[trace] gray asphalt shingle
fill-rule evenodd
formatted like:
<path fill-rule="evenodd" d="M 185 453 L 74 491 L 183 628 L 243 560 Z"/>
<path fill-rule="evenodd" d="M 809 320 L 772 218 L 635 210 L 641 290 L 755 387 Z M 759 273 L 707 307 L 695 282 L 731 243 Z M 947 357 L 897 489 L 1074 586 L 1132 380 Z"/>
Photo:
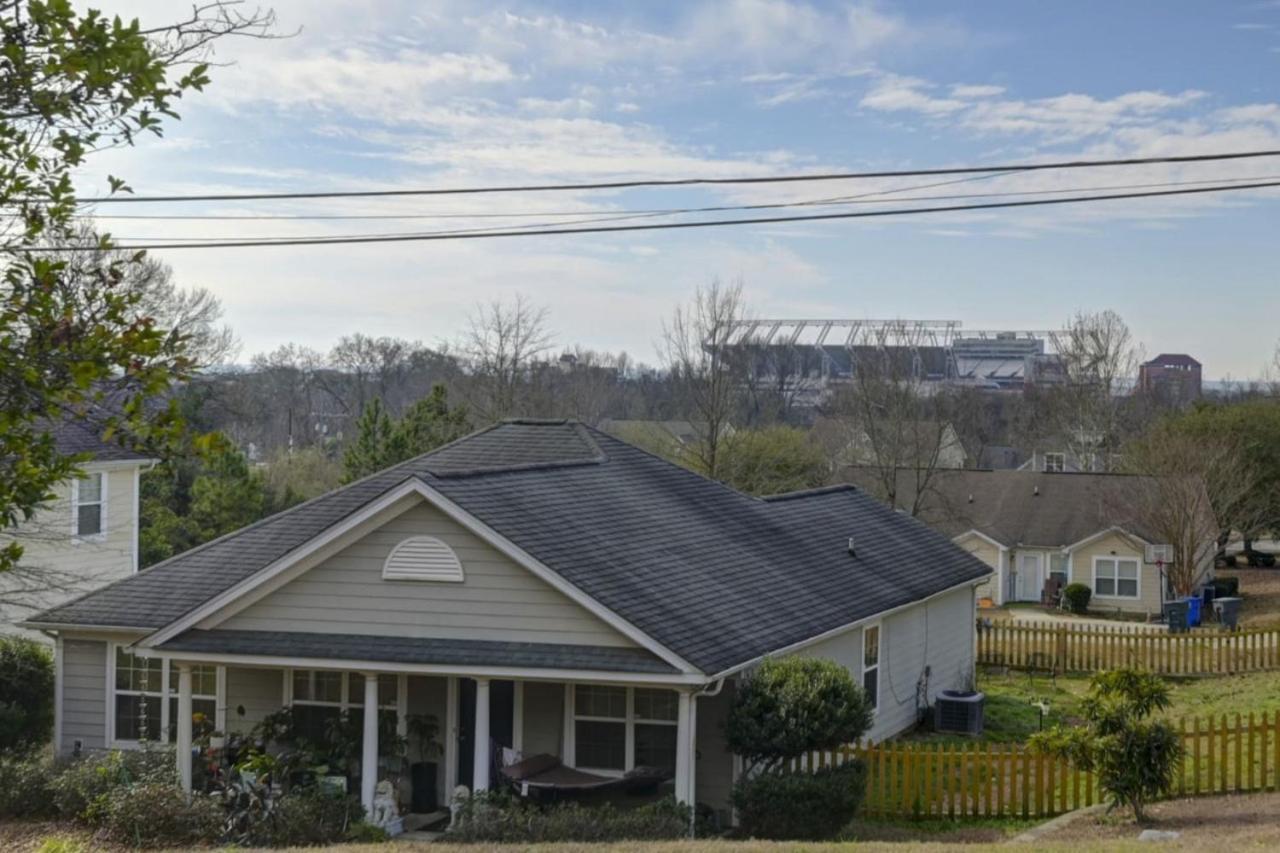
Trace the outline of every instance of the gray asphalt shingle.
<path fill-rule="evenodd" d="M 893 511 L 851 486 L 767 500 L 749 497 L 576 423 L 515 421 L 502 424 L 291 509 L 38 617 L 40 622 L 162 627 L 276 560 L 408 478 L 415 475 L 606 607 L 709 675 L 849 623 L 987 575 L 990 568 L 920 522 Z M 846 551 L 849 537 L 856 541 L 856 558 Z"/>

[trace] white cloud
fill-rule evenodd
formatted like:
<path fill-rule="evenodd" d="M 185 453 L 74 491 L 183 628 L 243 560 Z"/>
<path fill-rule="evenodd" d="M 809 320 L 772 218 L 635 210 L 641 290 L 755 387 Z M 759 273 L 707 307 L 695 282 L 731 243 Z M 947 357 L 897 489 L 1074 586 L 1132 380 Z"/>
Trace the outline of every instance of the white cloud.
<path fill-rule="evenodd" d="M 634 102 L 624 101 L 616 104 L 614 110 L 620 113 L 632 113 L 639 112 L 641 109 L 640 105 Z"/>
<path fill-rule="evenodd" d="M 983 85 L 955 84 L 950 87 L 950 94 L 956 98 L 979 98 L 994 97 L 1002 94 L 1006 91 L 1005 87 L 996 85 Z"/>
<path fill-rule="evenodd" d="M 894 112 L 903 111 L 917 112 L 932 116 L 943 115 L 964 109 L 970 105 L 958 99 L 937 98 L 927 93 L 932 84 L 918 78 L 889 75 L 884 75 L 860 101 L 861 106 L 874 110 Z"/>

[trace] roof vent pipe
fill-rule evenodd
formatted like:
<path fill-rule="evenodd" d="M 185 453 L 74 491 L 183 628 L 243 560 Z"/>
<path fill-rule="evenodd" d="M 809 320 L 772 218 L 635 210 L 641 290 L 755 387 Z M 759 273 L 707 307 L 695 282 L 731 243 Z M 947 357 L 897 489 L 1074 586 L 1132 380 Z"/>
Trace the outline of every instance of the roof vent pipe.
<path fill-rule="evenodd" d="M 847 543 L 847 550 L 850 556 L 856 557 L 855 542 L 853 537 L 849 537 Z"/>
<path fill-rule="evenodd" d="M 1034 488 L 1033 493 L 1035 496 L 1039 496 L 1040 492 L 1039 486 L 1037 484 Z"/>

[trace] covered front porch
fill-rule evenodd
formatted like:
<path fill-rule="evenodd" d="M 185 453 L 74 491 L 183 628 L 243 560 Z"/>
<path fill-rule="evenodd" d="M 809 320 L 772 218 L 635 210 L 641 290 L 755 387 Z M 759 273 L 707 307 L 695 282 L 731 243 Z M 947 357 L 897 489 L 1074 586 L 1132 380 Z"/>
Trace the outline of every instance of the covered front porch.
<path fill-rule="evenodd" d="M 372 813 L 378 782 L 390 779 L 405 813 L 416 807 L 447 808 L 458 785 L 480 792 L 503 784 L 500 768 L 532 756 L 554 756 L 563 765 L 604 778 L 622 777 L 640 768 L 661 768 L 667 781 L 660 788 L 691 804 L 696 795 L 726 800 L 734 765 L 719 741 L 718 724 L 724 693 L 710 694 L 704 681 L 676 671 L 637 649 L 584 647 L 537 648 L 539 644 L 467 643 L 417 640 L 410 643 L 419 657 L 428 647 L 434 662 L 404 662 L 404 641 L 387 637 L 376 654 L 340 656 L 345 637 L 323 637 L 332 657 L 275 654 L 281 641 L 299 648 L 299 636 L 230 638 L 225 632 L 192 632 L 145 654 L 162 656 L 173 685 L 176 752 L 182 784 L 191 789 L 198 736 L 192 725 L 203 705 L 215 705 L 218 729 L 230 741 L 245 737 L 269 715 L 289 707 L 294 725 L 305 727 L 311 738 L 323 738 L 340 716 L 358 731 L 357 769 L 351 776 L 352 791 Z M 424 743 L 423 719 L 438 723 L 434 744 Z M 449 646 L 475 663 L 442 662 Z M 707 779 L 699 786 L 697 751 L 703 750 Z M 698 705 L 711 714 L 699 738 Z M 254 652 L 226 641 L 230 639 L 256 646 Z M 409 770 L 412 763 L 434 765 L 428 770 Z M 429 784 L 429 796 L 413 787 Z"/>

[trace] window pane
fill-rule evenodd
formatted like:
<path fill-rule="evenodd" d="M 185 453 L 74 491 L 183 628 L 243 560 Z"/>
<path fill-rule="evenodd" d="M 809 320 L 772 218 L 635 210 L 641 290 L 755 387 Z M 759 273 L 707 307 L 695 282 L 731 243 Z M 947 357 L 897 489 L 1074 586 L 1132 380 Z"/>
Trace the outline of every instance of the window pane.
<path fill-rule="evenodd" d="M 331 671 L 319 671 L 295 670 L 293 675 L 294 683 L 294 699 L 304 701 L 317 701 L 338 703 L 341 701 L 342 673 Z"/>
<path fill-rule="evenodd" d="M 397 676 L 384 674 L 379 676 L 378 702 L 381 707 L 397 707 L 398 680 Z"/>
<path fill-rule="evenodd" d="M 626 727 L 624 723 L 581 721 L 575 723 L 576 747 L 576 764 L 580 767 L 623 770 L 625 766 L 625 747 Z"/>
<path fill-rule="evenodd" d="M 128 653 L 117 646 L 115 685 L 117 689 L 161 693 L 162 687 L 161 660 L 157 658 L 146 659 Z"/>
<path fill-rule="evenodd" d="M 878 707 L 878 667 L 867 671 L 863 675 L 863 687 L 865 695 L 871 706 L 874 709 Z"/>
<path fill-rule="evenodd" d="M 216 700 L 212 699 L 192 699 L 192 730 L 193 738 L 199 738 L 203 735 L 213 731 L 216 724 Z M 178 698 L 174 695 L 169 698 L 169 728 L 167 734 L 169 742 L 176 742 L 178 715 Z"/>
<path fill-rule="evenodd" d="M 626 689 L 619 687 L 589 686 L 580 685 L 575 688 L 575 712 L 577 716 L 604 717 L 626 719 Z"/>
<path fill-rule="evenodd" d="M 102 473 L 94 473 L 86 476 L 85 478 L 78 481 L 77 501 L 82 504 L 89 503 L 98 503 L 101 499 L 102 477 Z"/>
<path fill-rule="evenodd" d="M 863 633 L 864 663 L 864 667 L 869 666 L 875 666 L 879 660 L 879 626 L 873 626 L 865 629 Z"/>
<path fill-rule="evenodd" d="M 1134 561 L 1123 561 L 1118 563 L 1119 577 L 1123 579 L 1131 579 L 1136 581 L 1138 577 L 1138 564 Z"/>
<path fill-rule="evenodd" d="M 1118 583 L 1118 596 L 1138 597 L 1138 583 L 1136 579 L 1126 579 L 1122 578 Z"/>
<path fill-rule="evenodd" d="M 678 717 L 678 697 L 675 691 L 668 690 L 636 688 L 634 692 L 634 712 L 636 718 L 647 720 L 664 720 L 675 721 Z"/>
<path fill-rule="evenodd" d="M 144 740 L 155 741 L 159 739 L 161 726 L 161 711 L 160 698 L 155 696 L 116 695 L 115 700 L 115 739 L 128 741 Z"/>
<path fill-rule="evenodd" d="M 80 505 L 77 509 L 77 535 L 84 536 L 95 535 L 102 532 L 101 507 L 100 503 L 91 505 Z"/>
<path fill-rule="evenodd" d="M 674 768 L 675 764 L 677 727 L 669 725 L 657 725 L 637 724 L 634 729 L 635 733 L 635 755 L 634 762 L 636 767 L 652 767 L 670 769 Z"/>
<path fill-rule="evenodd" d="M 1065 583 L 1067 579 L 1067 560 L 1065 555 L 1061 554 L 1051 554 L 1049 558 L 1050 573 L 1050 577 L 1055 578 Z"/>
<path fill-rule="evenodd" d="M 383 674 L 378 676 L 378 703 L 380 707 L 393 708 L 397 707 L 397 676 L 388 674 Z M 363 707 L 364 701 L 364 688 L 365 680 L 362 673 L 348 673 L 348 705 L 355 707 Z"/>
<path fill-rule="evenodd" d="M 1096 581 L 1095 588 L 1095 594 L 1102 596 L 1115 596 L 1115 581 L 1111 578 L 1106 578 L 1099 575 Z"/>
<path fill-rule="evenodd" d="M 293 711 L 293 719 L 297 736 L 303 740 L 316 744 L 325 744 L 329 743 L 328 732 L 328 721 L 337 719 L 340 714 L 340 709 L 335 707 L 296 705 Z"/>
<path fill-rule="evenodd" d="M 1096 575 L 1100 578 L 1106 577 L 1113 578 L 1115 574 L 1115 561 L 1111 560 L 1099 560 L 1096 564 Z"/>

